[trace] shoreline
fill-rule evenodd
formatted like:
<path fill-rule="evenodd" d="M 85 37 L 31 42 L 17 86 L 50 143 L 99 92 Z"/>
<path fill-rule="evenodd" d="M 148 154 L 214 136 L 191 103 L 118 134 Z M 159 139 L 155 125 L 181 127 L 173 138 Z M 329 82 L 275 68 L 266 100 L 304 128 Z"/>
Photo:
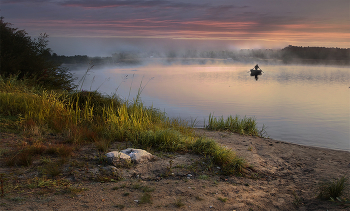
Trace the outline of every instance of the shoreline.
<path fill-rule="evenodd" d="M 96 162 L 96 151 L 87 145 L 80 150 L 76 162 L 83 158 L 83 164 L 78 167 L 76 177 L 66 177 L 65 179 L 71 181 L 71 188 L 84 187 L 83 191 L 75 193 L 57 194 L 48 191 L 44 188 L 39 194 L 27 193 L 20 193 L 0 198 L 0 208 L 10 210 L 26 210 L 30 209 L 39 210 L 108 210 L 112 209 L 129 210 L 235 210 L 239 211 L 258 210 L 345 210 L 350 207 L 327 201 L 322 201 L 316 198 L 319 185 L 323 180 L 331 180 L 350 175 L 350 152 L 304 146 L 272 139 L 241 135 L 222 131 L 210 131 L 203 129 L 195 129 L 196 136 L 205 136 L 234 151 L 246 160 L 249 166 L 249 171 L 244 177 L 220 175 L 220 169 L 209 164 L 202 165 L 206 160 L 201 156 L 185 153 L 169 153 L 164 156 L 159 153 L 157 160 L 144 164 L 138 164 L 129 168 L 119 169 L 124 178 L 123 180 L 114 182 L 99 182 L 82 179 L 99 169 Z M 34 173 L 23 173 L 23 170 L 17 170 L 22 173 L 17 178 L 26 178 Z M 145 194 L 150 194 L 150 203 L 141 203 Z M 12 172 L 13 168 L 1 167 L 0 172 Z M 117 145 L 113 145 L 110 149 L 117 149 Z M 170 168 L 171 173 L 164 177 Z M 150 192 L 144 192 L 146 186 Z M 210 171 L 204 170 L 210 167 Z"/>
<path fill-rule="evenodd" d="M 259 138 L 271 140 L 278 142 L 284 142 L 288 144 L 299 145 L 299 146 L 310 147 L 322 149 L 339 151 L 346 152 L 350 152 L 350 140 L 349 143 L 349 149 L 338 149 L 330 148 L 319 146 L 314 146 L 305 144 L 290 142 L 285 140 L 281 140 L 269 137 L 259 137 Z M 208 130 L 204 127 L 194 127 L 195 131 L 196 129 L 203 130 Z M 211 131 L 214 132 L 227 132 L 225 131 Z M 208 131 L 210 131 L 209 129 Z M 228 133 L 230 133 L 229 131 Z"/>

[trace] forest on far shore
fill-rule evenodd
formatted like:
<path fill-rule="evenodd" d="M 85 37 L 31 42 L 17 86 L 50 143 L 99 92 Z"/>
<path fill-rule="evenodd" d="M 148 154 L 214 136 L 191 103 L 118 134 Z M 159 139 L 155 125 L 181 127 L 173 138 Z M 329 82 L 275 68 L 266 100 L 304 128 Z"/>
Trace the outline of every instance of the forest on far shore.
<path fill-rule="evenodd" d="M 147 59 L 165 59 L 166 62 L 171 63 L 176 61 L 180 61 L 184 64 L 188 63 L 192 59 L 203 64 L 207 63 L 205 61 L 216 59 L 221 59 L 225 61 L 225 63 L 232 62 L 254 63 L 273 64 L 309 64 L 332 65 L 350 65 L 350 48 L 338 48 L 316 47 L 306 47 L 290 45 L 282 49 L 244 49 L 233 51 L 199 51 L 195 50 L 159 52 L 155 51 L 145 52 L 126 51 L 113 53 L 110 57 L 90 57 L 86 55 L 80 55 L 70 56 L 58 55 L 55 53 L 51 54 L 51 60 L 60 64 L 74 64 L 87 63 L 91 62 L 95 64 L 138 64 Z"/>

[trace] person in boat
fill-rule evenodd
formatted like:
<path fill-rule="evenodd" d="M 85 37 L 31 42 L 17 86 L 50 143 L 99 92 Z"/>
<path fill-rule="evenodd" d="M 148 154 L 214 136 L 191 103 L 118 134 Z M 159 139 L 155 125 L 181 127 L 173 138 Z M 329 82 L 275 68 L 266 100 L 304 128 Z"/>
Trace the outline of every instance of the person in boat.
<path fill-rule="evenodd" d="M 254 68 L 256 69 L 254 70 L 258 70 L 260 68 L 257 63 Z"/>

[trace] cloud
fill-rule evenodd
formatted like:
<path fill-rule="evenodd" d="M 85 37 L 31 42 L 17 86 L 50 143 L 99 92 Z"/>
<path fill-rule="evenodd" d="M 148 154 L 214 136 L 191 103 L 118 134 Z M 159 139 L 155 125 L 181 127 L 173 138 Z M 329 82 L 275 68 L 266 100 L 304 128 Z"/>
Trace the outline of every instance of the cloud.
<path fill-rule="evenodd" d="M 199 5 L 191 3 L 184 3 L 168 1 L 152 0 L 144 1 L 146 0 L 130 0 L 126 1 L 114 0 L 104 0 L 100 1 L 90 0 L 68 0 L 62 2 L 61 5 L 66 6 L 80 7 L 89 8 L 104 8 L 123 7 L 144 8 L 154 7 L 171 8 L 182 8 L 197 7 L 201 7 L 203 6 Z"/>
<path fill-rule="evenodd" d="M 303 40 L 323 40 L 328 41 L 332 38 L 343 41 L 348 38 L 347 20 L 344 16 L 344 7 L 339 5 L 345 4 L 343 0 L 335 0 L 335 4 L 322 0 L 317 0 L 317 6 L 311 7 L 316 1 L 312 0 L 304 2 L 299 0 L 282 2 L 273 0 L 265 1 L 252 0 L 248 1 L 240 1 L 220 0 L 215 1 L 207 0 L 124 0 L 103 0 L 99 1 L 87 0 L 2 0 L 2 15 L 17 27 L 22 28 L 33 34 L 38 34 L 45 31 L 52 37 L 135 37 L 184 39 L 223 40 L 276 40 L 285 42 Z"/>

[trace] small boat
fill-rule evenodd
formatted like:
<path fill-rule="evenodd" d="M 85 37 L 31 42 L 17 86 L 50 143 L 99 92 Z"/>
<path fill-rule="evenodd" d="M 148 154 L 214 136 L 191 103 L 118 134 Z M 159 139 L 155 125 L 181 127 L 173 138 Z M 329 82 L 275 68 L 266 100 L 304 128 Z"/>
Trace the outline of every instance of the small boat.
<path fill-rule="evenodd" d="M 252 76 L 253 75 L 261 75 L 262 74 L 262 70 L 258 70 L 252 69 L 250 71 Z"/>
<path fill-rule="evenodd" d="M 254 69 L 250 69 L 250 76 L 254 76 L 256 80 L 258 80 L 258 76 L 263 74 L 261 73 L 264 72 L 260 69 L 261 70 Z"/>

